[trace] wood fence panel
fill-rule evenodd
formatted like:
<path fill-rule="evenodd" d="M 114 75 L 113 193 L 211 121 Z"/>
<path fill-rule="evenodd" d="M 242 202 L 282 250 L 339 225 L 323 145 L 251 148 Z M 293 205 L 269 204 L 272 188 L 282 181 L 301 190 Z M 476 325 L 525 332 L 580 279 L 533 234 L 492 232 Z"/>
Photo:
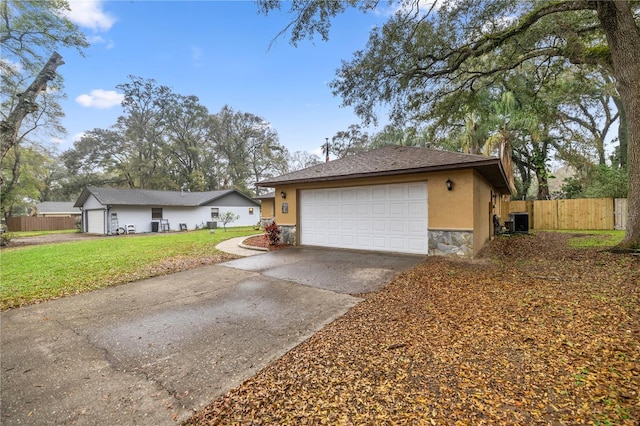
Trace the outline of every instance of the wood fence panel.
<path fill-rule="evenodd" d="M 558 205 L 557 200 L 536 200 L 533 204 L 534 217 L 535 229 L 558 229 Z"/>
<path fill-rule="evenodd" d="M 627 220 L 628 206 L 626 198 L 615 198 L 614 201 L 614 229 L 619 230 L 626 230 Z"/>
<path fill-rule="evenodd" d="M 9 232 L 32 231 L 41 231 L 76 229 L 75 219 L 72 217 L 45 217 L 23 216 L 21 217 L 11 217 L 7 218 L 7 229 Z"/>
<path fill-rule="evenodd" d="M 594 230 L 626 229 L 626 220 L 627 210 L 626 199 L 600 198 L 596 199 L 574 199 L 552 200 L 538 200 L 531 202 L 530 208 L 524 201 L 511 201 L 501 206 L 502 220 L 508 220 L 508 212 L 525 211 L 529 213 L 531 229 L 543 229 L 556 230 L 561 229 Z"/>
<path fill-rule="evenodd" d="M 589 230 L 608 230 L 613 229 L 613 202 L 611 198 L 600 198 L 598 199 L 576 199 L 558 200 L 558 227 L 548 229 L 566 229 Z"/>

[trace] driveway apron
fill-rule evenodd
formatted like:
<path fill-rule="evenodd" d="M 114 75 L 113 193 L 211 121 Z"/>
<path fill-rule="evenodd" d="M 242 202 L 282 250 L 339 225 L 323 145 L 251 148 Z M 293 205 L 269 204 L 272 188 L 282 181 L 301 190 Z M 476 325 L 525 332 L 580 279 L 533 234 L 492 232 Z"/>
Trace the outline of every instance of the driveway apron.
<path fill-rule="evenodd" d="M 0 424 L 170 425 L 185 419 L 208 403 L 234 388 L 362 300 L 349 295 L 378 288 L 386 283 L 399 271 L 419 262 L 421 257 L 340 255 L 331 258 L 330 252 L 292 249 L 275 252 L 95 291 L 0 313 L 1 352 Z"/>
<path fill-rule="evenodd" d="M 261 256 L 247 257 L 227 262 L 222 265 L 244 270 L 259 272 L 265 276 L 281 279 L 317 288 L 324 289 L 343 294 L 357 294 L 378 291 L 391 281 L 399 272 L 412 268 L 424 260 L 425 256 L 387 253 L 331 249 L 316 247 L 293 247 L 286 250 L 270 252 Z"/>

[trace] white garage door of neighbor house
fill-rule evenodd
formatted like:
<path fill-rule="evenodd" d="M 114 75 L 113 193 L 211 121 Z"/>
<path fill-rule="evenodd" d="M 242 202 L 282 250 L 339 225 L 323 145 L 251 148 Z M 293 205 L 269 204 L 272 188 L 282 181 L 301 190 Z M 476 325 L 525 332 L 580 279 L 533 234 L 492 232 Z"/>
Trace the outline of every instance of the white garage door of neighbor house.
<path fill-rule="evenodd" d="M 427 186 L 426 182 L 413 183 L 378 185 L 325 189 L 301 190 L 300 195 L 300 243 L 304 245 L 393 252 L 427 254 L 428 249 Z"/>
<path fill-rule="evenodd" d="M 105 234 L 104 221 L 104 210 L 87 210 L 87 219 L 88 223 L 87 232 L 94 234 Z"/>

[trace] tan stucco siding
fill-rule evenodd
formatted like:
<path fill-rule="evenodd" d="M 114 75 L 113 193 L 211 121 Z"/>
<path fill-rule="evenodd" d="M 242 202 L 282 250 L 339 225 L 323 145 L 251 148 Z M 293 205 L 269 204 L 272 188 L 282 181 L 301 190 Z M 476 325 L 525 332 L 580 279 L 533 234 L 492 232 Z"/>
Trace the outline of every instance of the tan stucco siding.
<path fill-rule="evenodd" d="M 295 226 L 297 222 L 297 191 L 295 186 L 280 186 L 275 188 L 275 221 L 278 225 L 291 226 Z M 283 204 L 287 204 L 286 213 L 283 212 Z M 286 194 L 286 198 L 282 198 L 281 194 L 284 190 Z"/>
<path fill-rule="evenodd" d="M 437 172 L 428 174 L 428 214 L 429 220 L 428 225 L 430 230 L 466 230 L 471 231 L 473 228 L 473 188 L 474 179 L 472 170 L 457 170 L 459 171 Z M 453 187 L 451 191 L 447 190 L 446 182 L 449 178 L 452 182 Z"/>
<path fill-rule="evenodd" d="M 274 216 L 274 209 L 275 199 L 264 199 L 262 200 L 261 201 L 261 219 L 272 219 Z"/>
<path fill-rule="evenodd" d="M 491 237 L 492 223 L 494 211 L 492 200 L 492 188 L 480 174 L 474 172 L 474 211 L 473 215 L 474 227 L 474 256 Z"/>

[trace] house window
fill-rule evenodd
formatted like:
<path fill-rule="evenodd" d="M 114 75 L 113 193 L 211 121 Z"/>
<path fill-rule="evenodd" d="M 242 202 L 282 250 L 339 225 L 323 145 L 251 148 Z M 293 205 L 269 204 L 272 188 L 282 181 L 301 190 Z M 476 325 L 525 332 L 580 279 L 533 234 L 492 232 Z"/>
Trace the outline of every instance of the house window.
<path fill-rule="evenodd" d="M 219 216 L 219 208 L 211 208 L 211 219 L 217 219 Z"/>
<path fill-rule="evenodd" d="M 152 219 L 158 220 L 163 218 L 163 215 L 162 208 L 152 208 L 151 211 Z"/>
<path fill-rule="evenodd" d="M 249 208 L 249 215 L 253 215 L 254 213 L 254 208 Z"/>

